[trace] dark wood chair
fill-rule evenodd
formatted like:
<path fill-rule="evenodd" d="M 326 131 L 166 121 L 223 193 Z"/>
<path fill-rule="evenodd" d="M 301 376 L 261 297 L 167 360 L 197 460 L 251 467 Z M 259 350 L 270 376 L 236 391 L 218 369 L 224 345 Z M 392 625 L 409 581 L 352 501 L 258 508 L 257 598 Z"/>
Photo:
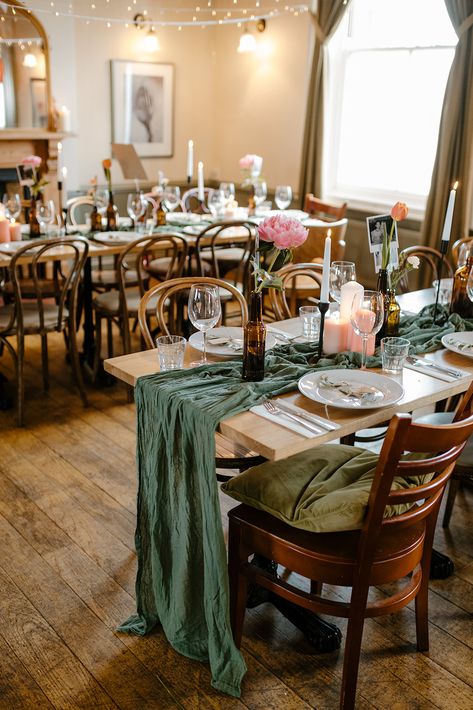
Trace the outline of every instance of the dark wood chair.
<path fill-rule="evenodd" d="M 13 255 L 8 269 L 13 292 L 13 303 L 0 307 L 0 343 L 6 347 L 15 363 L 17 379 L 18 426 L 23 426 L 24 394 L 24 378 L 23 374 L 25 350 L 25 335 L 39 335 L 41 339 L 41 347 L 43 386 L 46 392 L 49 388 L 47 335 L 52 332 L 63 332 L 75 378 L 84 406 L 88 405 L 80 366 L 76 335 L 77 291 L 83 267 L 88 254 L 88 244 L 85 239 L 71 238 L 66 241 L 61 239 L 34 240 L 20 249 Z M 62 268 L 55 271 L 53 294 L 49 280 L 45 291 L 43 275 L 45 262 L 52 257 L 53 252 L 55 265 L 62 263 Z M 28 280 L 28 288 L 27 301 L 23 289 L 24 283 L 22 268 L 27 263 L 32 277 Z M 16 338 L 16 347 L 10 342 L 10 338 Z"/>
<path fill-rule="evenodd" d="M 296 264 L 289 264 L 281 268 L 278 273 L 282 280 L 284 285 L 284 290 L 269 289 L 270 304 L 275 320 L 281 320 L 298 316 L 297 305 L 299 301 L 309 298 L 313 299 L 319 293 L 322 280 L 323 265 L 316 263 L 300 263 Z"/>
<path fill-rule="evenodd" d="M 229 512 L 229 560 L 231 620 L 236 645 L 240 647 L 249 579 L 283 598 L 314 612 L 348 619 L 340 703 L 342 710 L 354 709 L 362 637 L 365 618 L 395 613 L 415 599 L 417 646 L 419 651 L 427 652 L 429 647 L 428 620 L 428 590 L 430 562 L 436 521 L 443 493 L 456 462 L 473 430 L 473 416 L 462 420 L 470 407 L 473 394 L 473 383 L 460 403 L 455 423 L 443 426 L 432 426 L 413 423 L 409 414 L 398 414 L 392 418 L 379 459 L 368 502 L 367 511 L 362 529 L 343 532 L 314 534 L 292 527 L 264 512 L 241 504 Z M 250 564 L 248 558 L 253 554 L 262 555 L 311 580 L 311 591 L 307 592 Z M 420 476 L 433 474 L 431 481 L 409 488 L 391 490 L 394 476 Z M 347 601 L 340 601 L 323 595 L 323 583 L 351 588 L 351 598 Z M 368 600 L 369 587 L 388 584 L 405 577 L 404 583 L 373 601 Z M 411 505 L 407 512 L 384 518 L 386 506 Z M 414 452 L 427 457 L 420 460 L 400 460 L 403 452 Z M 432 447 L 435 441 L 436 454 L 426 454 Z"/>
<path fill-rule="evenodd" d="M 305 195 L 304 206 L 304 211 L 306 212 L 312 217 L 321 219 L 325 221 L 337 221 L 342 219 L 345 217 L 348 203 L 338 204 L 329 203 L 315 197 L 313 194 L 309 193 Z"/>
<path fill-rule="evenodd" d="M 412 246 L 404 249 L 400 252 L 399 257 L 417 256 L 420 261 L 420 269 L 424 272 L 423 277 L 428 283 L 430 279 L 429 287 L 432 281 L 438 279 L 438 267 L 441 256 L 440 251 L 432 247 L 426 246 Z M 451 278 L 453 275 L 453 270 L 449 261 L 444 258 L 442 273 L 442 278 Z M 407 292 L 409 289 L 408 275 L 399 281 L 399 287 L 402 292 Z M 425 270 L 427 267 L 427 273 Z"/>
<path fill-rule="evenodd" d="M 300 246 L 294 250 L 294 263 L 300 263 L 315 262 L 322 263 L 323 259 L 325 240 L 330 232 L 332 247 L 331 257 L 333 261 L 339 261 L 344 259 L 346 246 L 345 237 L 348 221 L 345 217 L 340 220 L 322 225 L 308 226 L 309 234 L 307 240 Z"/>
<path fill-rule="evenodd" d="M 182 195 L 181 203 L 183 211 L 188 212 L 202 212 L 202 207 L 199 199 L 198 198 L 198 188 L 191 188 Z M 208 213 L 211 212 L 207 206 L 207 203 L 210 196 L 215 190 L 204 186 L 204 211 Z"/>

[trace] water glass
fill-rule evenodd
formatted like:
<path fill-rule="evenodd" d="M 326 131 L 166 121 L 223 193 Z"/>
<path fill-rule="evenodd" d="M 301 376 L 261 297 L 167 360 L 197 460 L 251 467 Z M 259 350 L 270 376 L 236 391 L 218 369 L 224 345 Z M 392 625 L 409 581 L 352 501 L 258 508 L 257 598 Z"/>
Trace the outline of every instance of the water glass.
<path fill-rule="evenodd" d="M 383 370 L 391 373 L 398 374 L 402 371 L 405 361 L 409 351 L 410 344 L 410 340 L 400 337 L 386 337 L 381 340 L 381 353 Z"/>
<path fill-rule="evenodd" d="M 253 195 L 255 204 L 257 207 L 263 203 L 266 199 L 267 195 L 267 187 L 266 182 L 262 181 L 254 182 L 253 189 Z"/>
<path fill-rule="evenodd" d="M 299 309 L 299 314 L 302 325 L 302 335 L 310 341 L 315 341 L 319 338 L 320 320 L 321 318 L 318 306 L 301 306 Z"/>
<path fill-rule="evenodd" d="M 156 340 L 156 344 L 158 352 L 159 363 L 161 371 L 169 371 L 183 368 L 186 343 L 186 339 L 180 336 L 171 335 L 167 336 L 159 336 Z"/>
<path fill-rule="evenodd" d="M 292 199 L 292 190 L 291 186 L 287 185 L 277 185 L 275 192 L 275 202 L 277 206 L 280 210 L 285 210 L 290 206 Z"/>
<path fill-rule="evenodd" d="M 20 216 L 21 210 L 21 202 L 19 194 L 3 194 L 3 204 L 5 208 L 5 216 L 12 221 L 16 220 Z"/>
<path fill-rule="evenodd" d="M 449 305 L 451 301 L 452 296 L 453 284 L 453 278 L 446 277 L 440 280 L 439 301 L 440 305 Z M 432 283 L 432 286 L 436 292 L 438 284 L 438 280 L 434 280 Z"/>

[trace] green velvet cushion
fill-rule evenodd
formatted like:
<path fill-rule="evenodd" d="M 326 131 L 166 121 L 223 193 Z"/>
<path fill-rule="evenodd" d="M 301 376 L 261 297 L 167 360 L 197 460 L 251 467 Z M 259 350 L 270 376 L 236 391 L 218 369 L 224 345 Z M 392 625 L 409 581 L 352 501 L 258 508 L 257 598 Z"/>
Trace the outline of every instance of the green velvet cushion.
<path fill-rule="evenodd" d="M 327 444 L 276 462 L 267 462 L 252 468 L 222 485 L 222 489 L 230 496 L 239 501 L 267 512 L 295 527 L 314 532 L 330 532 L 351 530 L 361 528 L 376 467 L 379 456 L 371 451 L 346 445 Z M 416 486 L 428 479 L 424 476 L 405 479 L 397 476 L 393 482 L 392 490 Z M 390 516 L 405 512 L 410 505 L 387 507 L 385 515 Z"/>

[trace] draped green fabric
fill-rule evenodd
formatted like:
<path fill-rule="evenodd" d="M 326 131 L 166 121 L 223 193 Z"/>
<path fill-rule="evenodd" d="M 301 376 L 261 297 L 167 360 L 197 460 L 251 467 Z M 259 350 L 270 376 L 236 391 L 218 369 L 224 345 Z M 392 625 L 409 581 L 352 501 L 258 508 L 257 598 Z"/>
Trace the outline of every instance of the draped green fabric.
<path fill-rule="evenodd" d="M 246 670 L 241 654 L 234 645 L 229 621 L 226 553 L 221 522 L 215 467 L 214 431 L 220 421 L 252 406 L 265 398 L 296 389 L 299 378 L 315 368 L 354 368 L 360 365 L 360 354 L 345 353 L 323 358 L 314 365 L 309 364 L 315 359 L 314 343 L 276 347 L 267 353 L 265 380 L 257 383 L 241 382 L 241 361 L 228 361 L 201 366 L 195 369 L 153 374 L 139 379 L 135 390 L 137 413 L 137 463 L 139 480 L 136 540 L 138 570 L 136 586 L 137 612 L 121 626 L 120 630 L 144 635 L 160 623 L 169 641 L 178 652 L 193 659 L 210 662 L 213 687 L 239 697 L 241 680 Z M 466 322 L 456 316 L 445 318 L 444 326 L 433 326 L 429 314 L 403 320 L 402 330 L 413 342 L 417 351 L 439 347 L 439 339 L 443 333 L 473 328 L 473 321 Z M 368 367 L 380 366 L 379 356 L 368 357 Z"/>

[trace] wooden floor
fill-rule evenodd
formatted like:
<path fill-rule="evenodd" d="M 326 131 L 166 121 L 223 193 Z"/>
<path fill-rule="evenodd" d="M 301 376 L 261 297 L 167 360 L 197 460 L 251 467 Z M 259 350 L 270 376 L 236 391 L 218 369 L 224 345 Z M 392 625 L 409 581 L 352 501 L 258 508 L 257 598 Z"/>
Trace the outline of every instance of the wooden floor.
<path fill-rule="evenodd" d="M 226 697 L 211 689 L 209 668 L 175 653 L 160 630 L 144 639 L 115 632 L 116 626 L 134 612 L 135 442 L 134 406 L 127 403 L 123 386 L 89 390 L 91 406 L 83 410 L 70 378 L 69 367 L 65 364 L 62 338 L 56 335 L 50 340 L 51 388 L 47 396 L 41 391 L 38 342 L 30 338 L 27 351 L 26 428 L 16 429 L 14 412 L 0 412 L 0 708 L 5 710 L 37 708 L 122 708 L 132 710 L 143 708 L 235 708 L 298 710 L 303 708 L 334 709 L 338 703 L 343 651 L 325 655 L 315 654 L 301 635 L 268 604 L 248 612 L 242 649 L 248 668 L 240 701 Z M 413 610 L 409 608 L 394 617 L 366 621 L 357 707 L 387 709 L 440 708 L 473 709 L 473 495 L 461 491 L 449 532 L 438 531 L 435 547 L 453 556 L 457 573 L 448 580 L 431 582 L 430 609 L 431 653 L 416 653 Z M 0 360 L 1 370 L 12 378 L 7 355 Z M 222 496 L 222 517 L 231 503 Z"/>

